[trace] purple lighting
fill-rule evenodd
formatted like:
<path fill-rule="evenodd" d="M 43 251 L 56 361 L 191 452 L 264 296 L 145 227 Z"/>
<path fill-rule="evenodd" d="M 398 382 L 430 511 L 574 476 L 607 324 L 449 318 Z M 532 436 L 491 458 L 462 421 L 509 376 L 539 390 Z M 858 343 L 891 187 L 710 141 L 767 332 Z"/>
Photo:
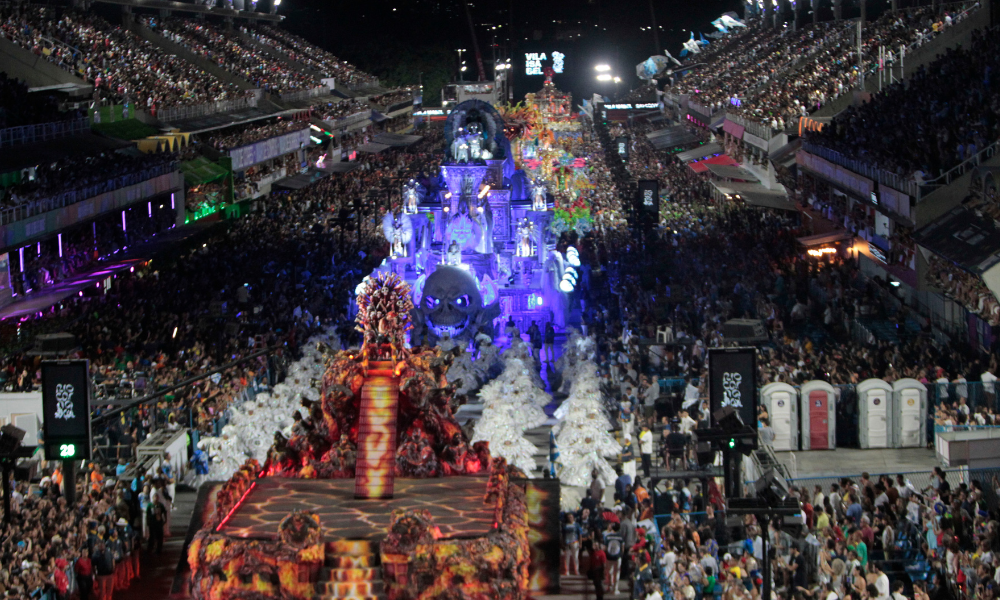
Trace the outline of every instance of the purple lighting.
<path fill-rule="evenodd" d="M 63 255 L 62 234 L 60 232 L 57 236 L 58 244 L 58 253 L 60 258 L 64 256 Z"/>
<path fill-rule="evenodd" d="M 173 193 L 171 193 L 171 209 L 175 209 L 175 194 Z"/>
<path fill-rule="evenodd" d="M 122 218 L 123 232 L 127 231 L 126 222 L 126 212 L 122 210 Z"/>
<path fill-rule="evenodd" d="M 19 260 L 20 272 L 23 273 L 24 271 L 24 247 L 20 247 L 22 248 L 19 248 Z"/>

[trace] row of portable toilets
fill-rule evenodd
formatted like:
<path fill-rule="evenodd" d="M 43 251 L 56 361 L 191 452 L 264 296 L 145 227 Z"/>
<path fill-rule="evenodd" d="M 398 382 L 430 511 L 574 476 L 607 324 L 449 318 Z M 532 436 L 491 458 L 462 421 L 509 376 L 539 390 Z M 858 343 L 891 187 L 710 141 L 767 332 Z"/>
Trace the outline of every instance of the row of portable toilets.
<path fill-rule="evenodd" d="M 896 448 L 923 447 L 927 440 L 927 387 L 916 379 L 902 379 L 891 384 L 879 379 L 868 379 L 857 385 L 859 420 L 859 439 L 861 448 Z M 767 409 L 774 434 L 773 448 L 777 451 L 806 450 L 831 450 L 836 448 L 836 389 L 826 381 L 812 380 L 797 388 L 785 383 L 771 383 L 760 389 L 761 400 Z"/>

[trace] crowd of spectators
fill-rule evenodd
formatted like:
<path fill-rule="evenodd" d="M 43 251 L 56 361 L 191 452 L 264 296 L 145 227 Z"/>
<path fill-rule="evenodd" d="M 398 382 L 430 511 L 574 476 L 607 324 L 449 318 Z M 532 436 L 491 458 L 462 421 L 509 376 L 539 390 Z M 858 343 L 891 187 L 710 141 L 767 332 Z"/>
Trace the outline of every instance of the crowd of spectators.
<path fill-rule="evenodd" d="M 3 189 L 0 198 L 0 206 L 10 208 L 27 204 L 40 199 L 53 197 L 75 190 L 87 190 L 86 198 L 141 182 L 171 171 L 175 168 L 175 157 L 169 153 L 159 154 L 141 154 L 137 152 L 107 151 L 95 154 L 69 155 L 35 167 L 32 177 Z"/>
<path fill-rule="evenodd" d="M 392 106 L 401 102 L 412 101 L 413 97 L 413 92 L 405 88 L 370 97 L 369 102 L 383 110 L 387 109 Z"/>
<path fill-rule="evenodd" d="M 360 154 L 358 170 L 325 178 L 300 191 L 274 193 L 265 200 L 263 211 L 233 222 L 162 265 L 156 263 L 117 278 L 106 298 L 71 298 L 39 317 L 22 323 L 27 330 L 40 330 L 35 321 L 51 321 L 77 338 L 82 355 L 90 359 L 100 397 L 112 397 L 123 389 L 146 393 L 206 371 L 264 347 L 286 345 L 291 350 L 315 328 L 344 318 L 347 294 L 361 276 L 377 262 L 385 239 L 367 218 L 360 227 L 341 237 L 338 210 L 373 189 L 390 190 L 414 169 L 433 171 L 436 146 L 441 144 L 440 131 L 409 148 L 377 154 Z M 172 393 L 158 405 L 136 410 L 108 427 L 108 446 L 119 446 L 123 437 L 139 442 L 154 424 L 173 422 L 213 433 L 217 418 L 262 369 L 261 363 L 251 362 Z M 2 374 L 8 388 L 22 390 L 38 387 L 38 361 L 19 353 L 9 353 Z M 358 262 L 359 249 L 370 258 Z"/>
<path fill-rule="evenodd" d="M 684 76 L 669 91 L 679 94 L 690 94 L 691 100 L 714 110 L 723 109 L 780 130 L 793 125 L 798 117 L 805 116 L 852 89 L 859 76 L 858 48 L 853 24 L 824 23 L 806 26 L 798 30 L 763 28 L 760 21 L 750 21 L 747 28 L 739 29 L 709 46 L 709 50 L 693 56 L 691 60 L 708 64 Z M 880 48 L 886 51 L 884 66 L 888 70 L 900 63 L 902 46 L 909 52 L 929 41 L 979 7 L 979 3 L 971 3 L 962 10 L 941 11 L 928 6 L 887 13 L 865 25 L 861 50 L 865 76 L 874 75 L 880 67 Z"/>
<path fill-rule="evenodd" d="M 321 106 L 312 106 L 313 113 L 319 118 L 332 123 L 338 120 L 369 110 L 369 104 L 352 98 L 343 100 L 338 102 Z"/>
<path fill-rule="evenodd" d="M 998 116 L 1000 112 L 1000 85 L 993 75 L 999 67 L 997 28 L 973 32 L 972 45 L 949 50 L 937 60 L 920 69 L 905 83 L 895 84 L 863 105 L 849 107 L 821 132 L 809 138 L 817 143 L 897 174 L 918 181 L 933 179 L 996 141 L 1000 135 Z"/>
<path fill-rule="evenodd" d="M 325 77 L 333 76 L 339 81 L 354 86 L 362 87 L 376 85 L 379 81 L 373 76 L 363 72 L 353 65 L 312 44 L 301 38 L 279 28 L 262 25 L 254 32 L 247 32 L 251 35 L 264 35 L 260 40 L 264 44 L 273 45 L 280 42 L 278 49 L 294 55 L 295 59 L 316 69 Z"/>
<path fill-rule="evenodd" d="M 159 108 L 196 104 L 239 97 L 245 94 L 234 85 L 224 82 L 178 57 L 171 55 L 126 29 L 112 25 L 97 15 L 44 6 L 15 4 L 0 8 L 0 31 L 5 38 L 65 69 L 78 74 L 94 85 L 101 98 L 120 105 L 127 98 L 139 107 L 154 112 Z"/>
<path fill-rule="evenodd" d="M 984 320 L 992 326 L 1000 325 L 1000 304 L 992 291 L 986 286 L 983 279 L 957 267 L 932 253 L 928 261 L 928 281 L 935 287 L 941 290 L 948 296 L 960 303 L 969 311 L 980 316 Z"/>
<path fill-rule="evenodd" d="M 936 471 L 929 485 L 919 489 L 904 477 L 843 479 L 829 488 L 792 487 L 789 495 L 802 503 L 805 522 L 802 527 L 767 528 L 748 516 L 740 533 L 726 525 L 724 500 L 711 479 L 707 488 L 691 479 L 669 479 L 669 471 L 697 469 L 690 434 L 707 425 L 707 349 L 724 343 L 721 324 L 731 318 L 759 318 L 767 324 L 772 340 L 758 349 L 759 386 L 776 380 L 796 384 L 816 378 L 844 386 L 842 400 L 851 386 L 872 377 L 890 381 L 912 376 L 935 390 L 937 425 L 995 424 L 996 354 L 984 357 L 921 335 L 898 344 L 854 342 L 843 326 L 855 315 L 886 312 L 885 287 L 861 275 L 855 262 L 840 254 L 820 260 L 808 257 L 795 242 L 804 230 L 795 214 L 711 201 L 702 178 L 665 153 L 654 151 L 642 135 L 647 125 L 610 130 L 605 142 L 624 133 L 633 141 L 627 164 L 611 151 L 605 152 L 610 177 L 597 179 L 599 186 L 629 187 L 634 179 L 659 178 L 669 208 L 661 213 L 659 227 L 638 252 L 635 238 L 619 229 L 596 230 L 597 236 L 562 241 L 577 246 L 590 273 L 583 288 L 585 332 L 595 335 L 605 403 L 622 445 L 615 488 L 606 490 L 596 475 L 578 508 L 563 515 L 564 572 L 587 575 L 600 598 L 606 590 L 645 600 L 715 598 L 737 600 L 761 597 L 762 535 L 767 535 L 772 549 L 773 588 L 779 599 L 888 600 L 970 597 L 990 599 L 997 580 L 998 525 L 983 496 L 981 480 L 952 488 L 944 472 Z M 888 561 L 901 558 L 920 567 L 901 578 Z M 764 443 L 774 438 L 766 410 L 761 411 L 758 427 Z M 684 385 L 670 394 L 654 378 L 682 379 Z M 655 339 L 659 329 L 677 343 L 648 346 L 639 339 Z M 971 401 L 973 382 L 982 382 L 980 403 Z M 654 490 L 650 477 L 653 467 L 660 478 Z M 905 313 L 883 317 L 905 320 Z"/>
<path fill-rule="evenodd" d="M 227 34 L 205 20 L 173 18 L 167 19 L 146 18 L 142 21 L 152 29 L 188 49 L 197 55 L 215 63 L 229 72 L 249 82 L 255 86 L 276 94 L 319 87 L 320 83 L 316 77 L 306 75 L 295 70 L 286 64 L 263 53 L 248 52 L 238 37 Z"/>
<path fill-rule="evenodd" d="M 28 86 L 19 80 L 8 76 L 7 72 L 0 72 L 0 129 L 28 125 L 68 120 L 79 116 L 77 111 L 60 111 L 58 97 L 41 93 L 29 94 Z"/>
<path fill-rule="evenodd" d="M 165 512 L 169 510 L 169 499 L 164 480 L 147 478 L 132 483 L 108 478 L 96 470 L 83 473 L 75 480 L 78 502 L 74 505 L 68 504 L 60 489 L 63 477 L 59 467 L 46 469 L 38 486 L 18 483 L 13 487 L 11 524 L 4 527 L 0 539 L 0 593 L 6 598 L 34 598 L 52 600 L 74 596 L 86 599 L 93 592 L 98 599 L 110 598 L 114 591 L 128 588 L 132 579 L 139 576 L 140 533 L 144 522 L 153 527 L 159 522 L 162 529 Z M 147 510 L 152 516 L 144 521 L 143 514 Z M 150 508 L 155 503 L 161 508 Z"/>
<path fill-rule="evenodd" d="M 225 151 L 257 142 L 263 140 L 308 128 L 310 122 L 301 120 L 284 118 L 278 118 L 278 120 L 254 122 L 247 124 L 214 131 L 201 135 L 201 142 L 207 144 L 220 151 Z"/>

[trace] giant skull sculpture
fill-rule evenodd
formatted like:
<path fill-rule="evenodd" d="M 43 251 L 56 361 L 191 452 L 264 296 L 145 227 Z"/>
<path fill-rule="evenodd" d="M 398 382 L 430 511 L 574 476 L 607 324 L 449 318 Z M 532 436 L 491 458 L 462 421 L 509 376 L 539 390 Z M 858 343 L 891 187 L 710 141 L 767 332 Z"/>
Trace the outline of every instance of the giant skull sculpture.
<path fill-rule="evenodd" d="M 411 338 L 416 344 L 426 336 L 426 343 L 433 345 L 446 335 L 453 340 L 468 342 L 474 337 L 481 327 L 485 327 L 492 337 L 493 319 L 499 316 L 500 310 L 498 301 L 489 306 L 484 307 L 476 279 L 470 272 L 462 268 L 440 265 L 425 281 L 421 296 L 415 303 L 413 314 L 414 329 Z"/>

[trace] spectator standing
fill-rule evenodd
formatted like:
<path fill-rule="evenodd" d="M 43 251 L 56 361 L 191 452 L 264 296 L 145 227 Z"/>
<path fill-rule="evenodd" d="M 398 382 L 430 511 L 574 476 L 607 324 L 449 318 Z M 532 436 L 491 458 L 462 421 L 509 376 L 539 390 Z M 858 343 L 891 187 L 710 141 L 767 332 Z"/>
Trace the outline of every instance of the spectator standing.
<path fill-rule="evenodd" d="M 650 478 L 651 474 L 651 456 L 653 448 L 653 435 L 648 424 L 644 423 L 639 437 L 640 449 L 643 473 L 645 478 Z"/>

